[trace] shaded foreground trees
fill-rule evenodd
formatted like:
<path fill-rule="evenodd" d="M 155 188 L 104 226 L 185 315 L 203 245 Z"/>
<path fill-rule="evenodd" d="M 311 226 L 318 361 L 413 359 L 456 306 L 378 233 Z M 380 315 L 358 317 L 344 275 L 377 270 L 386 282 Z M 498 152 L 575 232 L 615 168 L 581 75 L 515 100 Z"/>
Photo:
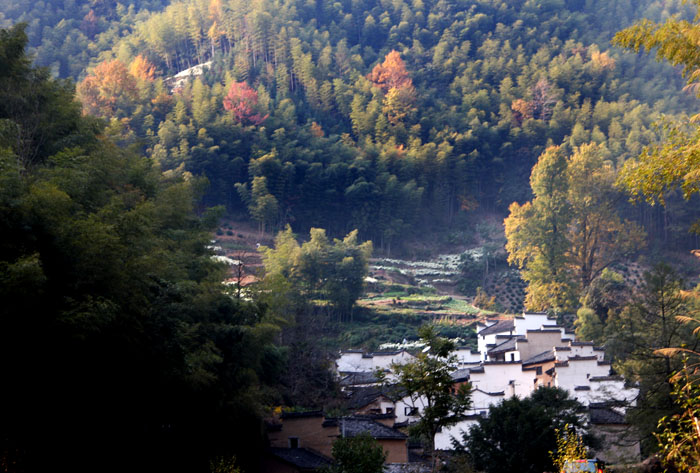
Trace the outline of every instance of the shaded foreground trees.
<path fill-rule="evenodd" d="M 639 383 L 640 397 L 635 407 L 629 410 L 630 419 L 638 426 L 643 437 L 643 447 L 654 451 L 656 443 L 652 435 L 660 418 L 674 413 L 676 409 L 671 395 L 672 387 L 670 379 L 673 374 L 682 368 L 683 364 L 681 357 L 674 357 L 663 350 L 682 346 L 695 351 L 700 346 L 700 342 L 692 332 L 692 328 L 677 317 L 688 317 L 698 313 L 692 296 L 683 290 L 683 282 L 668 265 L 658 264 L 653 271 L 645 274 L 644 285 L 632 302 L 618 315 L 607 320 L 605 345 L 616 362 L 615 369 L 629 380 Z"/>
<path fill-rule="evenodd" d="M 26 40 L 20 27 L 0 31 L 1 125 L 12 133 L 0 133 L 0 369 L 3 374 L 3 419 L 0 425 L 0 469 L 27 472 L 63 469 L 74 471 L 207 471 L 210 458 L 238 456 L 241 465 L 252 465 L 261 441 L 260 418 L 265 388 L 276 383 L 279 358 L 272 341 L 277 329 L 258 305 L 239 302 L 222 291 L 223 268 L 212 261 L 206 245 L 218 212 L 196 216 L 193 209 L 204 182 L 174 178 L 166 179 L 144 159 L 103 140 L 93 119 L 82 117 L 67 84 L 52 81 L 45 71 L 31 69 L 22 49 Z M 40 124 L 56 119 L 60 121 L 41 130 Z"/>
<path fill-rule="evenodd" d="M 567 392 L 558 388 L 540 387 L 527 398 L 512 397 L 490 408 L 488 417 L 479 419 L 478 424 L 463 434 L 462 443 L 454 446 L 467 454 L 471 464 L 479 471 L 490 473 L 509 473 L 513 472 L 538 473 L 545 471 L 555 471 L 553 460 L 546 452 L 557 452 L 557 430 L 561 431 L 567 430 L 566 426 L 579 431 L 584 428 L 578 414 L 582 406 L 577 400 L 569 398 Z"/>
<path fill-rule="evenodd" d="M 700 382 L 698 378 L 697 363 L 692 367 L 687 366 L 672 378 L 674 403 L 680 412 L 673 415 L 662 418 L 659 423 L 659 431 L 656 435 L 662 455 L 666 465 L 679 471 L 690 473 L 700 473 Z"/>

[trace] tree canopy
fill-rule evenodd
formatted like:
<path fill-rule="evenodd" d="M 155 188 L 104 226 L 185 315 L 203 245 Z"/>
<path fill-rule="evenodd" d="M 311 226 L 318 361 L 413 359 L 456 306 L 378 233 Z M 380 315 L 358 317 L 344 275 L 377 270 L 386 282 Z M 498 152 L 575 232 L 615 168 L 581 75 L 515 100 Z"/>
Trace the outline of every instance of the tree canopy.
<path fill-rule="evenodd" d="M 223 268 L 213 260 L 206 246 L 221 209 L 194 213 L 205 182 L 200 179 L 164 176 L 149 160 L 108 140 L 94 119 L 82 116 L 68 83 L 50 78 L 45 70 L 31 68 L 24 52 L 26 38 L 21 25 L 9 30 L 0 30 L 1 82 L 0 121 L 10 133 L 0 135 L 0 344 L 0 366 L 4 379 L 3 396 L 7 405 L 0 431 L 0 462 L 13 471 L 42 471 L 56 467 L 56 462 L 73 471 L 141 469 L 145 470 L 206 471 L 210 458 L 235 455 L 244 466 L 254 463 L 262 440 L 260 433 L 262 406 L 273 394 L 279 366 L 273 341 L 278 331 L 261 307 L 229 297 L 222 289 Z"/>
<path fill-rule="evenodd" d="M 471 404 L 471 385 L 463 384 L 456 388 L 451 374 L 457 369 L 457 359 L 454 353 L 455 347 L 454 343 L 437 335 L 433 327 L 425 325 L 418 332 L 427 349 L 417 354 L 416 359 L 407 363 L 392 365 L 392 370 L 397 379 L 397 383 L 418 409 L 420 417 L 418 421 L 412 428 L 415 433 L 426 438 L 435 462 L 434 443 L 436 434 L 443 427 L 449 427 L 459 422 Z"/>
<path fill-rule="evenodd" d="M 274 248 L 261 247 L 265 269 L 265 279 L 274 284 L 281 283 L 293 287 L 295 291 L 305 296 L 308 300 L 319 299 L 328 301 L 336 312 L 340 321 L 349 318 L 354 304 L 361 294 L 368 267 L 368 263 L 372 250 L 372 242 L 358 242 L 357 231 L 350 232 L 343 240 L 335 239 L 331 242 L 324 229 L 311 229 L 308 241 L 299 245 L 290 226 L 276 235 Z"/>
<path fill-rule="evenodd" d="M 579 412 L 582 407 L 575 399 L 571 399 L 566 391 L 557 388 L 539 387 L 530 397 L 522 399 L 514 397 L 502 401 L 497 405 L 490 408 L 488 417 L 479 419 L 478 424 L 463 434 L 461 449 L 467 453 L 474 468 L 489 473 L 505 473 L 517 471 L 528 473 L 538 473 L 544 471 L 555 471 L 552 457 L 543 452 L 557 452 L 557 431 L 563 432 L 570 428 L 580 432 L 585 426 L 581 423 Z"/>
<path fill-rule="evenodd" d="M 608 151 L 597 144 L 586 144 L 574 149 L 569 157 L 563 147 L 550 147 L 539 159 L 531 173 L 531 186 L 534 196 L 533 200 L 521 206 L 516 202 L 511 205 L 509 217 L 505 220 L 508 260 L 522 269 L 523 279 L 528 283 L 526 305 L 529 309 L 540 310 L 546 309 L 573 310 L 593 282 L 606 268 L 639 250 L 643 244 L 643 231 L 633 223 L 619 217 L 615 204 L 615 168 L 606 158 Z"/>

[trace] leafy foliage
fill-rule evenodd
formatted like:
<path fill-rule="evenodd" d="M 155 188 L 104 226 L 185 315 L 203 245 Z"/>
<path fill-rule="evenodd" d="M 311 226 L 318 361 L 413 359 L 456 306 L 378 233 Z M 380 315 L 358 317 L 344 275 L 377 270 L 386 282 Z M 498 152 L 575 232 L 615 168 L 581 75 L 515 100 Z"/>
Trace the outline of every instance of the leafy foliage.
<path fill-rule="evenodd" d="M 379 443 L 368 433 L 363 433 L 353 437 L 340 437 L 333 442 L 332 453 L 335 463 L 330 471 L 334 473 L 382 473 L 387 454 Z"/>
<path fill-rule="evenodd" d="M 398 385 L 405 390 L 406 395 L 410 397 L 415 406 L 421 406 L 420 419 L 412 428 L 415 433 L 424 437 L 428 440 L 430 449 L 434 451 L 434 439 L 439 429 L 453 425 L 457 423 L 471 404 L 470 393 L 472 387 L 468 384 L 461 384 L 455 393 L 452 373 L 457 369 L 457 359 L 453 352 L 455 348 L 454 343 L 448 340 L 437 336 L 432 326 L 426 325 L 419 330 L 419 335 L 429 349 L 417 354 L 415 360 L 404 364 L 392 365 L 392 370 L 398 379 Z"/>
<path fill-rule="evenodd" d="M 643 243 L 643 233 L 635 224 L 620 218 L 614 205 L 614 187 L 615 171 L 610 162 L 605 160 L 605 149 L 590 143 L 574 149 L 573 155 L 567 157 L 564 148 L 550 148 L 540 158 L 531 175 L 531 185 L 534 195 L 534 200 L 521 206 L 517 203 L 511 204 L 509 217 L 505 220 L 508 260 L 522 269 L 523 279 L 528 283 L 526 305 L 531 309 L 541 310 L 550 308 L 568 310 L 572 309 L 591 284 L 607 267 L 638 250 Z"/>
<path fill-rule="evenodd" d="M 238 123 L 246 125 L 259 125 L 264 122 L 268 115 L 263 116 L 256 111 L 258 103 L 258 93 L 244 82 L 234 82 L 229 89 L 228 93 L 223 100 L 224 109 L 232 113 L 234 120 Z"/>
<path fill-rule="evenodd" d="M 579 460 L 588 458 L 588 452 L 580 435 L 570 425 L 565 425 L 563 429 L 555 429 L 557 447 L 555 452 L 549 452 L 557 471 L 563 471 L 567 461 Z"/>
<path fill-rule="evenodd" d="M 672 378 L 674 402 L 681 412 L 661 419 L 658 426 L 659 432 L 655 435 L 659 443 L 660 452 L 667 466 L 683 472 L 694 473 L 700 472 L 700 388 L 698 382 L 696 369 L 687 366 Z"/>
<path fill-rule="evenodd" d="M 664 126 L 665 135 L 662 141 L 653 143 L 643 149 L 637 158 L 626 163 L 620 178 L 621 183 L 627 188 L 635 199 L 665 204 L 667 195 L 675 188 L 680 186 L 686 200 L 700 190 L 699 160 L 698 145 L 700 137 L 697 125 L 698 115 L 694 115 L 691 120 L 667 121 Z M 678 18 L 668 18 L 661 24 L 645 19 L 615 35 L 614 43 L 638 51 L 643 50 L 650 51 L 656 49 L 657 59 L 665 59 L 675 66 L 682 66 L 683 74 L 687 77 L 688 89 L 699 95 L 698 83 L 700 79 L 700 50 L 697 46 L 697 38 L 700 33 L 700 2 L 692 1 L 696 9 L 696 14 L 693 22 Z M 697 221 L 691 229 L 696 233 L 700 231 Z"/>
<path fill-rule="evenodd" d="M 4 417 L 0 430 L 3 467 L 24 471 L 41 471 L 55 467 L 57 457 L 71 471 L 137 469 L 205 471 L 210 457 L 236 455 L 244 466 L 255 462 L 262 438 L 258 435 L 264 403 L 273 396 L 278 364 L 271 355 L 277 328 L 258 305 L 235 300 L 222 291 L 223 268 L 212 260 L 208 248 L 209 232 L 221 213 L 219 208 L 197 216 L 194 211 L 203 183 L 198 179 L 166 178 L 147 160 L 104 139 L 92 118 L 82 117 L 66 83 L 50 79 L 44 71 L 30 68 L 23 52 L 25 38 L 21 26 L 0 31 L 0 51 L 7 52 L 2 73 L 4 101 L 1 119 L 21 131 L 33 120 L 38 124 L 64 116 L 67 120 L 23 136 L 36 147 L 30 160 L 16 140 L 3 141 L 0 147 L 0 306 L 0 366 L 6 383 L 2 394 L 12 409 Z"/>
<path fill-rule="evenodd" d="M 487 418 L 480 418 L 477 424 L 463 434 L 462 445 L 477 471 L 484 471 L 488 473 L 529 472 L 555 471 L 553 460 L 542 452 L 557 452 L 557 430 L 561 431 L 568 426 L 572 428 L 582 428 L 578 412 L 582 407 L 576 400 L 569 398 L 567 392 L 557 388 L 539 387 L 530 397 L 523 399 L 513 397 L 491 407 Z"/>

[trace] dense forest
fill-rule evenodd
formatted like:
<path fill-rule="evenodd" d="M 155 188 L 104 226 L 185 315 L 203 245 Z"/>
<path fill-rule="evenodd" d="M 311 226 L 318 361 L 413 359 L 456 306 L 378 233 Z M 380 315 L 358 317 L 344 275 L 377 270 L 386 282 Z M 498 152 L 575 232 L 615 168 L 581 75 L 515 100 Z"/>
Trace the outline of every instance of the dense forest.
<path fill-rule="evenodd" d="M 676 413 L 671 376 L 683 367 L 681 359 L 653 349 L 698 351 L 693 319 L 700 299 L 671 266 L 655 263 L 659 256 L 698 248 L 696 88 L 699 77 L 692 6 L 680 0 L 344 0 L 335 2 L 282 0 L 124 0 L 0 0 L 0 341 L 0 363 L 9 407 L 0 423 L 0 468 L 4 471 L 46 471 L 63 458 L 73 471 L 103 470 L 256 471 L 264 437 L 263 416 L 280 407 L 317 408 L 338 397 L 324 336 L 381 317 L 355 304 L 365 288 L 370 255 L 400 253 L 407 241 L 470 226 L 485 215 L 506 221 L 491 255 L 460 263 L 462 271 L 488 272 L 489 257 L 515 269 L 526 285 L 525 306 L 553 312 L 585 339 L 607 344 L 617 371 L 640 385 L 643 399 L 632 414 L 645 437 L 645 453 L 657 448 L 653 434 L 659 418 Z M 262 271 L 253 289 L 220 284 L 232 271 L 215 259 L 212 238 L 223 216 L 254 222 L 260 235 L 278 234 L 270 247 L 259 246 Z M 620 272 L 637 259 L 647 273 L 629 285 Z M 469 287 L 491 309 L 499 309 L 478 286 L 484 279 Z M 643 54 L 653 50 L 670 65 Z"/>
<path fill-rule="evenodd" d="M 682 80 L 665 65 L 612 48 L 609 41 L 616 30 L 642 16 L 657 20 L 683 9 L 681 2 L 648 1 L 633 7 L 629 2 L 531 1 L 305 3 L 193 0 L 174 3 L 155 13 L 158 2 L 139 2 L 126 6 L 97 1 L 50 29 L 40 27 L 65 16 L 60 8 L 1 8 L 8 20 L 29 21 L 28 32 L 40 65 L 56 65 L 53 72 L 79 80 L 78 93 L 86 112 L 110 119 L 109 131 L 123 144 L 135 144 L 170 174 L 205 175 L 209 181 L 204 204 L 224 204 L 231 213 L 244 212 L 270 230 L 291 223 L 298 231 L 317 225 L 340 237 L 355 228 L 381 251 L 411 234 L 415 225 L 449 227 L 476 209 L 504 213 L 511 202 L 529 199 L 527 175 L 548 144 L 574 147 L 590 142 L 601 144 L 616 167 L 658 138 L 660 132 L 653 124 L 661 115 L 688 112 L 696 99 L 680 91 Z M 693 246 L 695 238 L 677 230 L 687 226 L 689 209 L 667 206 L 665 213 L 642 205 L 633 210 L 650 235 L 668 245 Z M 190 82 L 171 79 L 177 72 L 207 61 L 203 74 Z M 85 44 L 80 55 L 59 45 Z M 62 66 L 67 61 L 85 68 L 78 71 Z"/>

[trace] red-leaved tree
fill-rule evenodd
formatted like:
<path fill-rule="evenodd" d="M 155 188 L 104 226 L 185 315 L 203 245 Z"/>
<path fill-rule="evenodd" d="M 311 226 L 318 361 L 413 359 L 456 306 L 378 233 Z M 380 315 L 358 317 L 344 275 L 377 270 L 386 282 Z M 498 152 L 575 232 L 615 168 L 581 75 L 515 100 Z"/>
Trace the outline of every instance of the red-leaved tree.
<path fill-rule="evenodd" d="M 263 115 L 259 112 L 258 101 L 258 93 L 245 82 L 234 82 L 231 86 L 226 96 L 223 100 L 224 109 L 231 112 L 235 121 L 243 125 L 259 125 L 265 121 L 268 115 Z"/>

